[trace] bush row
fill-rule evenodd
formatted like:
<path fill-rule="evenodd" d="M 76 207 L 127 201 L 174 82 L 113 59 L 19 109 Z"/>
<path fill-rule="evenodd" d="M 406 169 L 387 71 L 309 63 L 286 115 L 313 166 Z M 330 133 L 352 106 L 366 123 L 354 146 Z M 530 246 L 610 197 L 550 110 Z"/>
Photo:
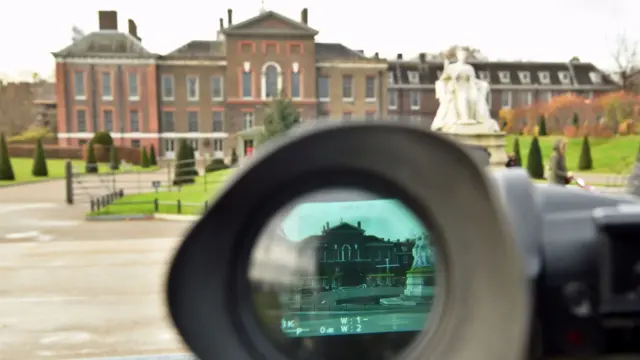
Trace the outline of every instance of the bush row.
<path fill-rule="evenodd" d="M 534 136 L 529 148 L 527 162 L 527 170 L 530 176 L 535 179 L 545 179 L 545 168 L 539 141 L 537 136 Z M 593 169 L 593 161 L 590 146 L 589 137 L 585 135 L 583 138 L 579 160 L 578 169 L 581 170 L 589 170 Z M 521 167 L 522 163 L 520 144 L 518 138 L 516 138 L 513 144 L 513 148 L 512 152 L 515 157 L 516 165 Z"/>

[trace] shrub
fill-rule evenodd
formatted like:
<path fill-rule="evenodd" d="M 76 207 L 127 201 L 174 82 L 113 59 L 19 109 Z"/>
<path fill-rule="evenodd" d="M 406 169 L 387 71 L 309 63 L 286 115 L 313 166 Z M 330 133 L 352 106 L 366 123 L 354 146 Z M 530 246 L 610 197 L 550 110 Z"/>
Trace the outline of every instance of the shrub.
<path fill-rule="evenodd" d="M 546 124 L 546 120 L 544 116 L 540 116 L 538 123 L 538 135 L 541 136 L 547 136 L 548 134 Z"/>
<path fill-rule="evenodd" d="M 90 142 L 92 144 L 96 144 L 108 147 L 112 146 L 114 143 L 112 138 L 109 132 L 103 131 L 98 131 L 100 132 L 96 132 Z"/>
<path fill-rule="evenodd" d="M 522 164 L 521 153 L 519 141 L 519 138 L 516 137 L 514 141 L 513 148 L 513 153 L 515 156 L 516 167 L 517 166 L 521 166 Z"/>
<path fill-rule="evenodd" d="M 232 150 L 230 162 L 231 166 L 233 166 L 237 164 L 238 162 L 238 155 L 235 148 L 232 148 Z"/>
<path fill-rule="evenodd" d="M 155 148 L 152 144 L 150 147 L 149 160 L 149 164 L 152 166 L 157 166 L 157 160 L 155 150 Z"/>
<path fill-rule="evenodd" d="M 628 135 L 632 135 L 636 133 L 636 125 L 634 121 L 629 119 L 621 123 L 618 128 L 618 134 L 623 136 Z"/>
<path fill-rule="evenodd" d="M 46 139 L 55 139 L 55 134 L 49 128 L 43 127 L 33 126 L 17 135 L 10 137 L 8 140 L 9 143 L 18 142 L 33 142 L 37 140 Z"/>
<path fill-rule="evenodd" d="M 141 167 L 144 168 L 149 168 L 150 166 L 150 160 L 147 152 L 145 147 L 142 147 L 141 156 Z"/>
<path fill-rule="evenodd" d="M 221 159 L 213 159 L 205 168 L 205 172 L 210 173 L 208 172 L 213 172 L 226 169 L 230 167 Z"/>
<path fill-rule="evenodd" d="M 574 113 L 573 116 L 572 121 L 572 125 L 579 129 L 580 126 L 580 121 L 579 117 L 577 113 Z"/>
<path fill-rule="evenodd" d="M 32 175 L 35 177 L 48 177 L 48 170 L 44 151 L 41 139 L 38 139 L 36 145 L 33 162 Z"/>
<path fill-rule="evenodd" d="M 88 173 L 98 173 L 98 167 L 97 160 L 93 144 L 89 142 L 88 147 L 88 151 L 87 158 L 85 166 L 85 172 Z"/>
<path fill-rule="evenodd" d="M 4 133 L 0 134 L 0 180 L 7 181 L 15 181 L 15 176 L 9 155 L 7 144 Z"/>
<path fill-rule="evenodd" d="M 195 182 L 195 175 L 197 175 L 197 171 L 195 169 L 195 165 L 191 158 L 193 157 L 193 151 L 190 147 L 185 140 L 180 140 L 178 151 L 176 159 L 173 183 L 174 185 L 179 186 L 187 184 L 191 184 Z"/>
<path fill-rule="evenodd" d="M 544 179 L 544 168 L 541 151 L 538 138 L 534 137 L 531 143 L 528 155 L 527 169 L 531 177 L 535 179 Z"/>
<path fill-rule="evenodd" d="M 111 146 L 110 153 L 110 162 L 109 160 L 110 166 L 111 171 L 115 171 L 119 169 L 120 162 L 118 154 L 118 150 L 116 146 Z"/>
<path fill-rule="evenodd" d="M 589 170 L 593 169 L 593 163 L 590 149 L 590 145 L 588 136 L 584 136 L 582 144 L 578 167 L 579 170 Z"/>

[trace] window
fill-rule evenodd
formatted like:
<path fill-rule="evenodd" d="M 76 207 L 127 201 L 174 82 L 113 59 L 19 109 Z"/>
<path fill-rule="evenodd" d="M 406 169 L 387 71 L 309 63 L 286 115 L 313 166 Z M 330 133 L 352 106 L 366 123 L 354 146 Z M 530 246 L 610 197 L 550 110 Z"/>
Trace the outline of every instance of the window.
<path fill-rule="evenodd" d="M 223 150 L 223 140 L 221 139 L 214 139 L 213 142 L 213 147 L 215 152 L 222 152 Z"/>
<path fill-rule="evenodd" d="M 376 91 L 375 87 L 376 81 L 376 77 L 374 76 L 367 76 L 365 80 L 365 99 L 368 101 L 375 101 L 376 97 Z"/>
<path fill-rule="evenodd" d="M 139 110 L 130 110 L 129 114 L 130 128 L 130 132 L 140 132 Z"/>
<path fill-rule="evenodd" d="M 528 71 L 522 71 L 518 72 L 519 77 L 522 84 L 529 84 L 531 83 L 530 74 Z"/>
<path fill-rule="evenodd" d="M 321 101 L 328 101 L 330 97 L 329 96 L 329 77 L 325 76 L 322 76 L 318 77 L 318 90 L 317 88 L 318 95 L 318 99 Z"/>
<path fill-rule="evenodd" d="M 531 91 L 526 91 L 522 93 L 522 105 L 527 106 L 529 106 L 533 104 L 533 92 Z"/>
<path fill-rule="evenodd" d="M 222 132 L 223 130 L 223 112 L 221 111 L 213 111 L 212 114 L 212 118 L 213 132 Z"/>
<path fill-rule="evenodd" d="M 398 103 L 398 92 L 394 90 L 389 90 L 388 93 L 388 108 L 391 109 L 397 109 Z"/>
<path fill-rule="evenodd" d="M 252 79 L 252 75 L 251 71 L 244 71 L 242 74 L 242 97 L 246 99 L 250 99 L 253 98 Z"/>
<path fill-rule="evenodd" d="M 499 78 L 502 83 L 509 83 L 511 82 L 510 73 L 506 71 L 499 71 L 498 74 L 499 74 Z"/>
<path fill-rule="evenodd" d="M 163 75 L 162 78 L 162 96 L 163 100 L 174 100 L 175 96 L 174 89 L 174 77 L 171 75 Z"/>
<path fill-rule="evenodd" d="M 87 123 L 86 114 L 87 116 L 86 110 L 82 109 L 78 109 L 77 111 L 76 109 L 77 132 L 87 132 Z"/>
<path fill-rule="evenodd" d="M 298 71 L 293 71 L 292 70 L 290 79 L 291 81 L 290 88 L 291 94 L 290 94 L 292 99 L 300 99 L 301 97 L 301 81 L 300 72 Z"/>
<path fill-rule="evenodd" d="M 87 144 L 88 142 L 88 140 L 79 140 L 78 143 L 79 146 L 81 147 Z"/>
<path fill-rule="evenodd" d="M 86 99 L 85 75 L 85 73 L 80 71 L 76 71 L 75 73 L 74 71 L 74 91 L 75 99 Z"/>
<path fill-rule="evenodd" d="M 597 85 L 602 83 L 602 74 L 598 72 L 589 72 L 589 76 L 592 83 Z"/>
<path fill-rule="evenodd" d="M 344 75 L 342 78 L 342 97 L 344 101 L 352 101 L 354 100 L 353 87 L 353 77 L 349 75 Z"/>
<path fill-rule="evenodd" d="M 349 112 L 344 112 L 343 115 L 343 120 L 351 120 L 352 118 L 352 114 Z"/>
<path fill-rule="evenodd" d="M 502 92 L 501 101 L 501 107 L 504 108 L 511 108 L 512 106 L 512 93 L 509 91 L 504 91 Z"/>
<path fill-rule="evenodd" d="M 128 73 L 128 96 L 129 100 L 139 100 L 140 96 L 139 89 L 139 74 L 137 73 Z"/>
<path fill-rule="evenodd" d="M 187 94 L 187 100 L 190 101 L 198 101 L 199 99 L 199 80 L 197 76 L 187 76 L 186 78 Z"/>
<path fill-rule="evenodd" d="M 557 73 L 561 82 L 566 85 L 571 83 L 571 79 L 570 74 L 568 71 L 561 71 Z"/>
<path fill-rule="evenodd" d="M 490 81 L 490 75 L 488 71 L 479 71 L 478 74 L 479 79 L 485 81 Z"/>
<path fill-rule="evenodd" d="M 198 115 L 199 115 L 197 111 L 189 111 L 187 112 L 188 130 L 190 132 L 198 132 L 198 127 L 199 129 L 198 122 Z"/>
<path fill-rule="evenodd" d="M 141 147 L 141 143 L 140 140 L 136 139 L 132 139 L 134 140 L 131 140 L 131 146 L 134 148 L 139 148 Z"/>
<path fill-rule="evenodd" d="M 290 54 L 293 55 L 298 55 L 302 54 L 302 45 L 300 44 L 291 44 L 290 47 Z"/>
<path fill-rule="evenodd" d="M 244 129 L 249 129 L 253 128 L 254 124 L 254 113 L 252 112 L 245 112 L 244 115 Z"/>
<path fill-rule="evenodd" d="M 211 94 L 212 100 L 217 101 L 223 100 L 224 95 L 223 88 L 223 78 L 220 76 L 215 76 L 211 78 Z"/>
<path fill-rule="evenodd" d="M 376 112 L 374 111 L 367 111 L 365 115 L 365 119 L 368 120 L 375 120 L 376 116 Z"/>
<path fill-rule="evenodd" d="M 549 102 L 550 101 L 552 97 L 552 93 L 549 91 L 544 91 L 540 93 L 540 97 L 541 101 L 545 102 Z"/>
<path fill-rule="evenodd" d="M 541 71 L 537 73 L 541 84 L 549 84 L 550 82 L 550 76 L 549 72 L 543 71 Z"/>
<path fill-rule="evenodd" d="M 275 64 L 271 63 L 266 65 L 263 69 L 262 94 L 265 99 L 277 98 L 280 94 L 281 82 L 281 73 L 279 67 Z"/>
<path fill-rule="evenodd" d="M 416 91 L 411 91 L 410 94 L 410 105 L 412 110 L 416 110 L 420 109 L 420 92 Z"/>
<path fill-rule="evenodd" d="M 103 110 L 103 123 L 104 131 L 111 132 L 113 131 L 113 110 Z"/>
<path fill-rule="evenodd" d="M 101 76 L 101 95 L 103 100 L 112 100 L 113 98 L 112 79 L 111 72 L 103 72 Z"/>
<path fill-rule="evenodd" d="M 395 81 L 393 72 L 388 72 L 387 75 L 388 79 L 387 77 L 388 84 L 395 84 Z"/>
<path fill-rule="evenodd" d="M 174 112 L 172 111 L 163 111 L 162 114 L 162 131 L 165 132 L 174 132 L 175 130 L 175 125 Z"/>
<path fill-rule="evenodd" d="M 411 116 L 410 117 L 410 121 L 413 123 L 417 124 L 421 123 L 422 119 L 422 116 L 420 115 L 413 115 Z"/>
<path fill-rule="evenodd" d="M 584 93 L 584 97 L 587 99 L 593 99 L 594 93 L 593 91 L 588 91 Z"/>
<path fill-rule="evenodd" d="M 412 84 L 416 84 L 416 85 L 420 83 L 419 74 L 417 71 L 408 71 L 407 74 L 409 83 Z"/>

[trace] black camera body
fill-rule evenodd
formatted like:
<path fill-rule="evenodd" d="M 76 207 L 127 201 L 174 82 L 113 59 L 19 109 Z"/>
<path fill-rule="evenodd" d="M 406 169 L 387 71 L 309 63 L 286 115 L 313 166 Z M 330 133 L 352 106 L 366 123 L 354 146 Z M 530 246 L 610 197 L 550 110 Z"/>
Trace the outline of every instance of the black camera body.
<path fill-rule="evenodd" d="M 640 202 L 631 195 L 598 193 L 560 186 L 533 184 L 525 171 L 517 168 L 492 172 L 485 170 L 489 157 L 483 148 L 462 147 L 446 137 L 409 126 L 382 122 L 337 122 L 299 129 L 268 143 L 238 168 L 211 208 L 191 230 L 174 258 L 168 281 L 168 303 L 174 323 L 188 345 L 200 359 L 289 359 L 294 358 L 387 360 L 399 355 L 407 359 L 472 360 L 563 358 L 588 358 L 624 353 L 640 356 L 638 325 L 640 305 Z M 351 261 L 360 273 L 382 269 L 378 276 L 391 276 L 392 257 L 399 259 L 417 248 L 418 241 L 390 240 L 364 227 L 367 222 L 343 220 L 348 210 L 329 210 L 326 215 L 339 221 L 339 231 L 352 231 L 371 242 L 358 248 L 322 220 L 322 233 L 311 237 L 318 245 L 316 255 L 303 254 L 293 242 L 263 247 L 265 239 L 274 243 L 291 236 L 281 220 L 296 207 L 291 204 L 317 189 L 362 189 L 405 206 L 428 228 L 435 250 L 434 273 L 412 269 L 406 272 L 406 286 L 398 301 L 408 303 L 414 292 L 429 287 L 425 282 L 416 283 L 416 279 L 436 279 L 428 300 L 430 307 L 425 329 L 397 329 L 397 318 L 407 322 L 419 315 L 410 308 L 387 308 L 381 303 L 349 314 L 347 309 L 324 311 L 330 306 L 318 300 L 311 316 L 301 301 L 307 293 L 298 293 L 299 310 L 280 309 L 284 297 L 280 287 L 289 274 L 318 271 L 315 261 L 332 261 L 344 270 Z M 369 332 L 339 331 L 341 320 L 345 329 L 360 329 L 360 319 L 382 319 Z M 287 334 L 279 331 L 282 318 L 282 330 L 299 320 L 320 325 L 306 336 L 312 324 Z M 376 226 L 382 233 L 393 226 L 391 213 L 374 216 L 386 226 Z M 364 291 L 334 284 L 326 287 L 337 295 Z M 272 275 L 279 283 L 255 285 L 253 272 L 265 279 Z M 255 270 L 255 252 L 261 252 L 263 266 Z M 313 213 L 297 217 L 297 232 L 306 218 L 313 218 Z M 377 259 L 374 252 L 383 248 L 391 255 Z M 372 212 L 381 206 L 371 203 L 360 208 Z M 336 330 L 325 326 L 335 316 Z M 322 243 L 330 232 L 334 242 Z"/>

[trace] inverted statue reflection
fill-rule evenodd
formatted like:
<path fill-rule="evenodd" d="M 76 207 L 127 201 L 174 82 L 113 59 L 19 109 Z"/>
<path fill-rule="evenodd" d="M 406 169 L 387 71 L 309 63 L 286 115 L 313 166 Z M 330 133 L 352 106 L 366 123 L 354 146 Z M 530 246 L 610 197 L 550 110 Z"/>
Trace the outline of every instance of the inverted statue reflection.
<path fill-rule="evenodd" d="M 487 95 L 490 89 L 489 83 L 477 78 L 473 67 L 466 62 L 468 52 L 460 47 L 456 51 L 456 62 L 452 63 L 445 60 L 443 72 L 440 78 L 436 83 L 436 96 L 440 104 L 432 125 L 432 130 L 445 131 L 456 125 L 482 125 L 490 132 L 499 132 L 499 127 L 496 121 L 491 118 L 487 101 Z"/>

